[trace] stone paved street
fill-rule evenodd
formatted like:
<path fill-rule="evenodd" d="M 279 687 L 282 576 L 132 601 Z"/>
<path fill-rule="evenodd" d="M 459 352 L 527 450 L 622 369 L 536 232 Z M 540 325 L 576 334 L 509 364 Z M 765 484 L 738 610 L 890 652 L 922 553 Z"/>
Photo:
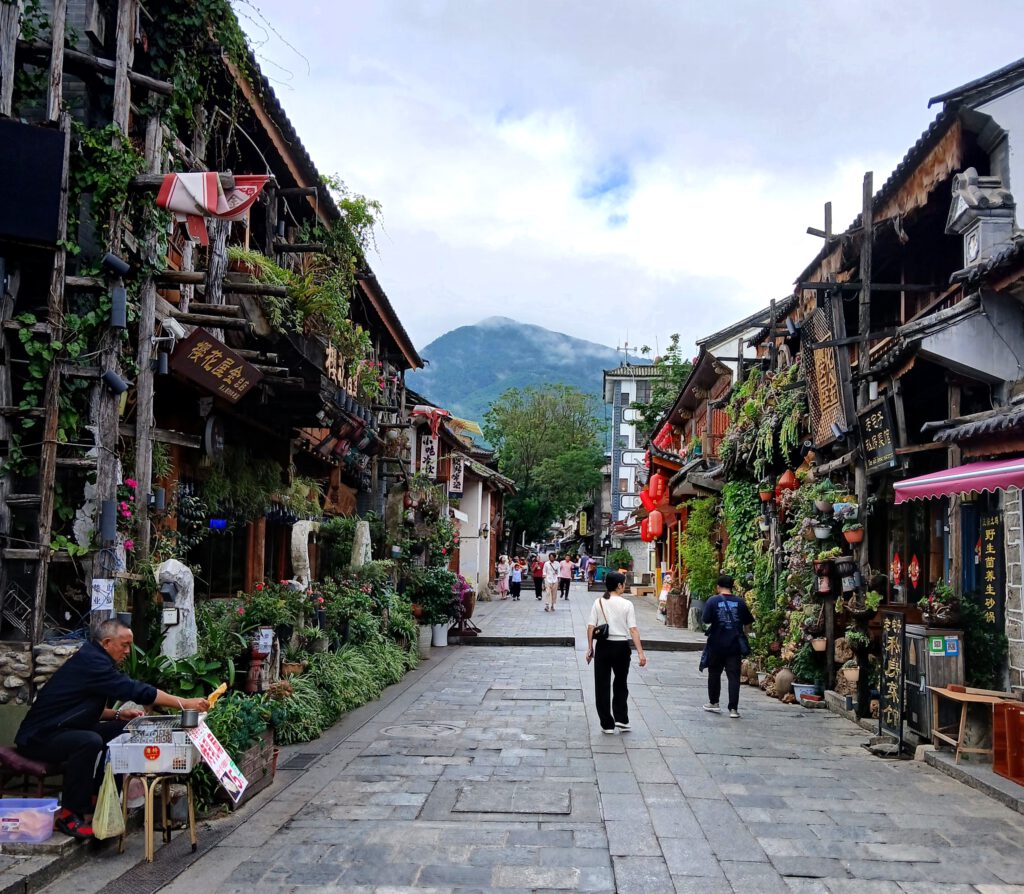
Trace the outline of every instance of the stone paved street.
<path fill-rule="evenodd" d="M 647 668 L 631 670 L 631 733 L 601 735 L 593 708 L 592 675 L 583 660 L 580 614 L 590 599 L 579 585 L 572 592 L 578 648 L 467 647 L 438 650 L 410 686 L 350 731 L 272 799 L 164 889 L 168 894 L 343 891 L 358 894 L 489 891 L 695 892 L 892 894 L 1024 892 L 1024 817 L 920 763 L 882 761 L 864 751 L 865 731 L 828 713 L 783 705 L 748 687 L 742 691 L 740 721 L 700 710 L 706 693 L 694 653 L 654 652 Z M 533 598 L 499 609 L 535 613 Z M 317 742 L 293 750 L 317 755 Z M 70 877 L 54 889 L 72 890 Z"/>

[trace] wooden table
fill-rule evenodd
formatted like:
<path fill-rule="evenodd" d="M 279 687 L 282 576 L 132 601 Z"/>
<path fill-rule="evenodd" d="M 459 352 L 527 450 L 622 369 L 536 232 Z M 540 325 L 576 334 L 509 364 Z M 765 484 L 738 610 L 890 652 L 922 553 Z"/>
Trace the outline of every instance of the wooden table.
<path fill-rule="evenodd" d="M 993 752 L 992 748 L 972 748 L 964 746 L 963 742 L 966 731 L 968 707 L 973 704 L 982 704 L 990 706 L 990 718 L 992 705 L 1011 700 L 997 695 L 968 690 L 964 692 L 954 691 L 946 688 L 928 686 L 932 694 L 932 744 L 937 745 L 941 742 L 953 745 L 955 749 L 955 763 L 959 764 L 961 753 L 988 755 L 991 760 Z M 939 698 L 945 698 L 961 705 L 960 719 L 957 726 L 939 727 Z"/>

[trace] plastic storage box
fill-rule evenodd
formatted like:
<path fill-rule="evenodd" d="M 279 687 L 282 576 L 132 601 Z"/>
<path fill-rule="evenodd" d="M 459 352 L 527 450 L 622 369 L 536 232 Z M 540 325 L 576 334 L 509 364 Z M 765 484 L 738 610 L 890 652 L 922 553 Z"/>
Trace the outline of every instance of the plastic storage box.
<path fill-rule="evenodd" d="M 132 741 L 132 733 L 125 733 L 108 742 L 108 748 L 112 767 L 114 774 L 154 774 L 189 773 L 196 766 L 198 753 L 185 731 L 179 730 L 169 730 L 170 742 L 142 742 Z"/>
<path fill-rule="evenodd" d="M 12 842 L 39 843 L 47 841 L 53 834 L 54 814 L 58 809 L 57 799 L 52 798 L 45 799 L 0 799 L 0 842 Z"/>

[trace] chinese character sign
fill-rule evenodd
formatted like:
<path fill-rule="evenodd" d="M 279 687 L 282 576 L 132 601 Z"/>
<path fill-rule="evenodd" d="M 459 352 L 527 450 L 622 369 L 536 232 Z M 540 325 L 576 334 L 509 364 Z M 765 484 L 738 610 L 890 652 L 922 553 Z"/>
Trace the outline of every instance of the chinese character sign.
<path fill-rule="evenodd" d="M 1005 596 L 1005 568 L 1002 515 L 998 512 L 983 516 L 980 520 L 978 583 L 983 612 L 984 622 L 1000 633 L 1003 628 L 1002 616 Z"/>
<path fill-rule="evenodd" d="M 256 384 L 263 378 L 263 374 L 234 351 L 202 329 L 198 328 L 176 347 L 170 361 L 171 370 L 231 403 L 236 403 Z"/>
<path fill-rule="evenodd" d="M 439 440 L 438 436 L 422 435 L 420 443 L 420 453 L 419 472 L 433 480 L 436 480 L 438 468 L 438 456 Z"/>
<path fill-rule="evenodd" d="M 898 462 L 895 450 L 895 442 L 888 402 L 883 401 L 880 405 L 860 415 L 859 419 L 866 470 L 868 475 L 895 468 Z"/>
<path fill-rule="evenodd" d="M 905 617 L 899 612 L 884 612 L 882 624 L 882 647 L 879 713 L 879 723 L 880 733 L 887 732 L 895 736 L 902 742 L 902 727 L 904 711 L 904 693 L 903 688 L 904 666 L 904 635 Z"/>
<path fill-rule="evenodd" d="M 450 472 L 448 488 L 448 492 L 450 496 L 461 496 L 464 489 L 464 476 L 465 468 L 463 455 L 458 453 L 452 453 L 450 459 Z"/>

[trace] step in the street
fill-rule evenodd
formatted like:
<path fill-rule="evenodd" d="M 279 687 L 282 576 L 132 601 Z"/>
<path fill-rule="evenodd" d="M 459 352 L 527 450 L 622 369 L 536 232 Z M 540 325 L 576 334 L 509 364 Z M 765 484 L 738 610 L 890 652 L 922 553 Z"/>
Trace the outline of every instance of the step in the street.
<path fill-rule="evenodd" d="M 504 647 L 508 646 L 531 647 L 575 647 L 575 636 L 563 636 L 449 636 L 449 645 L 467 645 Z"/>

